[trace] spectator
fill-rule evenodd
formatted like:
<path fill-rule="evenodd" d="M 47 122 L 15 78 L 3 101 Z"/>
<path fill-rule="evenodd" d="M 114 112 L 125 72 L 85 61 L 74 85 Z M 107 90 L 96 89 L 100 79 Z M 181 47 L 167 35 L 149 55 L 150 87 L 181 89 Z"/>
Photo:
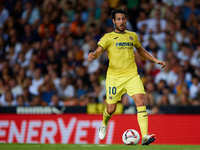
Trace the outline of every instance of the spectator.
<path fill-rule="evenodd" d="M 15 20 L 16 21 L 19 23 L 20 23 L 21 16 L 23 11 L 22 8 L 22 2 L 19 0 L 17 0 L 13 10 L 12 10 L 11 14 Z M 16 0 L 12 0 L 14 1 Z"/>
<path fill-rule="evenodd" d="M 153 82 L 148 82 L 145 84 L 146 92 L 146 103 L 147 101 L 146 105 L 148 106 L 152 106 L 156 103 L 158 98 L 158 94 L 155 89 L 155 86 Z"/>
<path fill-rule="evenodd" d="M 38 87 L 38 91 L 43 101 L 47 103 L 51 103 L 50 102 L 52 95 L 56 94 L 56 89 L 52 81 L 51 80 L 49 75 L 47 73 L 44 77 L 43 84 Z"/>
<path fill-rule="evenodd" d="M 148 32 L 149 32 L 153 31 L 154 33 L 156 25 L 159 24 L 160 24 L 161 31 L 162 29 L 163 31 L 166 27 L 166 20 L 162 18 L 161 14 L 161 10 L 158 8 L 155 12 L 155 18 L 150 19 L 148 22 Z"/>
<path fill-rule="evenodd" d="M 70 76 L 71 74 L 70 68 L 68 64 L 67 63 L 63 63 L 62 65 L 61 72 L 61 76 Z"/>
<path fill-rule="evenodd" d="M 89 102 L 89 98 L 87 94 L 83 95 L 82 95 L 78 101 L 78 105 L 81 106 L 87 106 L 87 105 Z"/>
<path fill-rule="evenodd" d="M 189 93 L 191 98 L 193 99 L 197 98 L 199 90 L 200 90 L 200 82 L 198 77 L 196 76 L 195 75 L 192 79 L 192 84 L 189 89 Z"/>
<path fill-rule="evenodd" d="M 160 109 L 157 105 L 153 105 L 155 106 L 151 107 L 151 114 L 159 114 L 160 113 Z"/>
<path fill-rule="evenodd" d="M 59 106 L 63 106 L 64 105 L 63 101 L 60 101 L 58 96 L 56 95 L 52 95 L 51 100 L 52 101 L 48 104 L 51 106 L 55 106 L 58 107 Z"/>
<path fill-rule="evenodd" d="M 178 105 L 182 106 L 186 106 L 190 105 L 189 98 L 188 100 L 188 95 L 186 93 L 183 93 L 180 95 L 180 99 Z"/>
<path fill-rule="evenodd" d="M 194 106 L 200 106 L 200 99 L 196 98 L 197 99 L 193 99 L 191 102 L 191 105 Z"/>
<path fill-rule="evenodd" d="M 17 22 L 15 20 L 13 16 L 9 16 L 5 22 L 4 25 L 4 29 L 5 33 L 9 34 L 12 30 L 13 29 L 15 29 L 17 33 L 22 33 L 23 31 L 23 27 Z"/>
<path fill-rule="evenodd" d="M 29 106 L 29 103 L 26 102 L 24 96 L 22 95 L 18 95 L 17 98 L 17 106 Z"/>
<path fill-rule="evenodd" d="M 159 69 L 155 67 L 155 63 L 151 61 L 148 63 L 146 63 L 146 74 L 148 74 L 152 76 L 154 79 L 155 77 L 160 71 Z"/>
<path fill-rule="evenodd" d="M 171 105 L 177 105 L 178 102 L 176 100 L 176 95 L 172 93 L 170 88 L 167 86 L 166 86 L 162 89 L 162 93 L 168 96 L 169 102 Z M 159 100 L 159 97 L 158 98 Z"/>
<path fill-rule="evenodd" d="M 159 45 L 160 48 L 163 44 L 165 40 L 166 34 L 163 32 L 162 32 L 160 24 L 157 24 L 156 26 L 156 30 L 152 35 L 153 39 L 156 41 L 157 45 Z"/>
<path fill-rule="evenodd" d="M 42 69 L 38 68 L 34 71 L 34 78 L 32 79 L 32 83 L 30 87 L 29 86 L 29 90 L 30 94 L 38 96 L 39 94 L 38 90 L 39 86 L 43 83 L 43 77 L 41 77 L 41 70 Z"/>
<path fill-rule="evenodd" d="M 7 53 L 6 58 L 9 62 L 9 66 L 11 67 L 14 67 L 15 64 L 17 59 L 17 54 L 15 54 L 14 47 L 15 46 L 11 45 L 9 47 L 8 55 Z"/>
<path fill-rule="evenodd" d="M 52 37 L 52 39 L 55 35 L 55 29 L 56 29 L 54 24 L 50 22 L 50 18 L 49 14 L 45 14 L 43 18 L 43 23 L 40 24 L 38 28 L 38 32 L 40 36 L 40 37 L 45 38 L 43 37 L 47 37 L 45 30 L 47 28 L 49 31 L 50 37 Z"/>
<path fill-rule="evenodd" d="M 167 95 L 163 94 L 165 95 L 162 95 L 161 99 L 157 102 L 157 105 L 160 106 L 169 106 L 170 104 L 169 100 Z"/>
<path fill-rule="evenodd" d="M 23 90 L 23 95 L 25 103 L 29 103 L 28 104 L 32 101 L 33 97 L 34 96 L 30 94 L 29 89 L 28 87 L 24 87 Z"/>
<path fill-rule="evenodd" d="M 97 59 L 91 62 L 89 60 L 85 60 L 84 65 L 87 66 L 88 66 L 88 73 L 91 74 L 95 72 L 99 69 L 100 64 L 99 59 Z M 88 53 L 95 50 L 97 46 L 96 45 L 96 41 L 94 40 L 90 40 L 89 43 L 89 52 Z"/>
<path fill-rule="evenodd" d="M 15 76 L 18 86 L 19 84 L 22 88 L 23 87 L 23 83 L 25 79 L 25 68 L 20 68 L 20 70 L 18 72 L 16 78 Z"/>
<path fill-rule="evenodd" d="M 156 40 L 155 42 L 152 38 L 152 41 L 150 36 L 150 40 L 149 45 L 146 49 L 148 49 L 146 50 L 150 52 L 150 54 L 151 54 L 155 57 L 161 60 L 164 60 L 164 54 L 160 49 L 156 42 Z M 156 65 L 155 63 L 156 68 L 160 68 L 160 66 L 158 67 L 157 63 Z"/>
<path fill-rule="evenodd" d="M 60 80 L 60 79 L 55 71 L 54 71 L 50 74 L 49 74 L 53 83 L 54 83 L 54 85 L 57 91 L 59 90 Z"/>
<path fill-rule="evenodd" d="M 5 90 L 4 83 L 2 79 L 0 79 L 0 97 L 3 93 L 4 95 Z"/>
<path fill-rule="evenodd" d="M 67 100 L 75 96 L 75 92 L 74 87 L 70 84 L 69 83 L 69 79 L 71 79 L 64 76 L 61 78 L 61 79 L 59 88 L 58 93 L 59 98 L 62 100 Z"/>
<path fill-rule="evenodd" d="M 59 39 L 63 37 L 63 38 L 67 38 L 69 34 L 69 28 L 67 24 L 68 23 L 62 22 L 64 23 L 60 23 L 57 28 L 58 35 L 57 33 L 56 39 Z"/>
<path fill-rule="evenodd" d="M 80 78 L 79 77 L 76 81 L 76 89 L 77 93 L 76 91 L 76 95 L 79 99 L 82 95 L 86 94 L 86 90 L 84 86 L 83 80 Z"/>
<path fill-rule="evenodd" d="M 164 52 L 172 51 L 173 53 L 177 53 L 178 49 L 179 51 L 179 46 L 176 40 L 175 39 L 174 35 L 169 34 L 171 33 L 166 33 L 165 40 L 165 41 L 166 42 L 162 43 L 161 48 Z"/>
<path fill-rule="evenodd" d="M 24 42 L 30 42 L 28 43 L 33 42 L 40 40 L 40 38 L 37 32 L 33 31 L 32 26 L 33 25 L 31 25 L 27 23 L 27 24 L 24 25 L 24 33 L 21 37 L 21 41 Z"/>
<path fill-rule="evenodd" d="M 183 91 L 182 92 L 182 87 L 185 86 L 188 88 L 189 88 L 191 84 L 192 83 L 186 80 L 185 79 L 185 75 L 183 71 L 179 71 L 181 72 L 178 72 L 178 79 L 175 85 L 174 86 L 174 94 L 180 95 Z"/>
<path fill-rule="evenodd" d="M 2 3 L 0 3 L 0 26 L 2 27 L 4 23 L 7 19 L 9 16 L 9 11 L 5 8 L 4 7 Z"/>
<path fill-rule="evenodd" d="M 151 10 L 150 15 L 149 17 L 152 18 L 154 17 L 157 10 L 159 7 L 160 13 L 160 15 L 163 19 L 166 11 L 166 6 L 163 2 L 162 0 L 156 0 L 156 3 L 154 4 L 154 8 Z"/>
<path fill-rule="evenodd" d="M 55 58 L 55 53 L 53 49 L 49 49 L 47 53 L 47 57 L 46 64 L 51 64 L 53 68 L 53 70 L 57 71 L 58 73 L 60 70 L 61 66 L 60 62 L 57 58 L 56 56 Z"/>
<path fill-rule="evenodd" d="M 9 83 L 11 90 L 12 93 L 17 96 L 20 95 L 24 94 L 23 93 L 23 90 L 21 86 L 19 85 L 17 85 L 17 83 L 15 79 L 13 78 L 11 78 Z"/>
<path fill-rule="evenodd" d="M 63 56 L 65 59 L 66 55 L 66 51 L 65 50 L 61 50 L 61 48 L 60 44 L 58 40 L 57 40 L 53 42 L 53 48 L 55 53 L 55 57 L 57 60 L 61 58 L 62 60 Z M 74 44 L 72 43 L 71 43 L 72 45 Z M 67 43 L 67 45 L 68 45 L 68 44 Z"/>
<path fill-rule="evenodd" d="M 40 96 L 33 96 L 33 100 L 31 101 L 30 106 L 47 106 L 47 103 L 43 101 L 42 100 Z"/>
<path fill-rule="evenodd" d="M 156 87 L 156 91 L 157 91 L 159 95 L 163 95 L 163 89 L 167 86 L 166 81 L 162 80 L 160 80 Z"/>
<path fill-rule="evenodd" d="M 145 11 L 141 11 L 140 10 L 139 15 L 137 19 L 137 27 L 139 31 L 142 31 L 142 29 L 144 26 L 142 25 L 147 25 L 148 23 L 148 19 L 146 14 Z M 146 32 L 146 30 L 143 30 L 143 32 Z"/>
<path fill-rule="evenodd" d="M 122 97 L 121 101 L 124 106 L 130 106 L 131 105 L 129 101 L 129 98 L 127 94 L 124 94 Z"/>
<path fill-rule="evenodd" d="M 194 1 L 188 1 L 189 4 L 188 5 L 184 5 L 186 6 L 181 8 L 183 9 L 182 12 L 184 13 L 181 14 L 183 19 L 186 20 L 188 20 L 191 13 L 195 13 L 195 14 L 197 17 L 200 13 L 200 9 L 198 8 L 196 8 L 196 2 Z"/>
<path fill-rule="evenodd" d="M 27 67 L 29 63 L 29 61 L 25 59 L 25 54 L 22 52 L 21 52 L 18 54 L 17 63 L 20 64 L 20 67 Z"/>
<path fill-rule="evenodd" d="M 178 77 L 171 69 L 172 66 L 169 65 L 169 61 L 167 59 L 166 64 L 166 65 L 164 69 L 165 70 L 163 70 L 156 75 L 155 80 L 155 84 L 158 84 L 160 80 L 162 80 L 166 81 L 166 82 L 168 86 L 172 86 L 173 88 L 173 86 L 176 82 L 178 78 Z"/>
<path fill-rule="evenodd" d="M 196 51 L 194 52 L 190 60 L 190 64 L 195 68 L 196 66 L 196 68 L 200 68 L 200 44 L 198 44 L 197 47 Z"/>
<path fill-rule="evenodd" d="M 53 11 L 56 9 L 57 2 L 54 0 L 45 0 L 43 4 L 43 12 L 41 13 L 46 14 L 48 14 L 52 16 Z"/>
<path fill-rule="evenodd" d="M 189 57 L 188 53 L 190 50 L 188 44 L 182 44 L 181 49 L 177 54 L 177 58 L 182 61 L 187 60 L 189 60 L 190 55 Z"/>
<path fill-rule="evenodd" d="M 100 23 L 100 32 L 101 34 L 106 32 L 107 28 L 108 28 L 113 25 L 112 22 L 112 21 L 109 17 L 106 11 L 102 11 L 101 14 L 99 21 Z"/>
<path fill-rule="evenodd" d="M 67 1 L 65 6 L 67 6 L 64 8 L 64 12 L 69 18 L 69 22 L 72 22 L 73 20 L 73 19 L 75 12 L 73 8 L 72 1 L 69 0 Z"/>
<path fill-rule="evenodd" d="M 83 21 L 82 22 L 81 13 L 80 12 L 76 12 L 75 15 L 75 21 L 72 22 L 70 28 L 70 30 L 74 38 L 83 38 L 85 29 L 85 25 Z"/>
<path fill-rule="evenodd" d="M 28 68 L 27 66 L 26 77 L 34 78 L 32 77 L 34 77 L 34 73 L 36 66 L 36 64 L 32 61 L 30 61 L 29 64 Z"/>
<path fill-rule="evenodd" d="M 14 8 L 16 4 L 16 1 L 14 0 L 10 0 L 8 1 L 4 1 L 5 8 L 10 12 L 12 12 L 12 11 Z"/>
<path fill-rule="evenodd" d="M 35 30 L 39 22 L 40 16 L 40 14 L 37 8 L 33 7 L 31 2 L 27 2 L 25 6 L 25 10 L 22 12 L 22 16 L 21 17 L 22 21 L 21 22 L 23 26 L 25 23 L 29 23 L 29 24 L 33 25 L 33 27 Z"/>
<path fill-rule="evenodd" d="M 5 92 L 5 96 L 1 101 L 1 105 L 4 106 L 17 106 L 17 102 L 15 98 L 14 98 L 12 93 L 10 92 L 12 91 L 7 91 Z"/>
<path fill-rule="evenodd" d="M 9 46 L 12 45 L 14 46 L 15 55 L 18 55 L 19 53 L 20 51 L 21 53 L 22 47 L 21 43 L 17 40 L 16 31 L 13 27 L 10 32 L 13 34 L 9 36 L 11 37 L 7 40 L 9 40 L 7 46 L 6 44 L 5 51 L 8 52 L 9 50 Z"/>
<path fill-rule="evenodd" d="M 178 43 L 180 45 L 184 43 L 188 44 L 190 41 L 187 33 L 187 29 L 185 28 L 181 28 L 181 30 L 176 32 L 175 36 L 176 40 Z"/>

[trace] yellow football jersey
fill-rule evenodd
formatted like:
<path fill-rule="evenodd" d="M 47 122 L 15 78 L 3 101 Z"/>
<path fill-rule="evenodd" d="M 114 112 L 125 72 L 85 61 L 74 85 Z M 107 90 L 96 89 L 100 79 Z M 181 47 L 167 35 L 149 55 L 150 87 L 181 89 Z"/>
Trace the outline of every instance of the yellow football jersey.
<path fill-rule="evenodd" d="M 99 40 L 98 45 L 102 47 L 104 51 L 106 49 L 108 54 L 109 62 L 109 67 L 107 73 L 107 77 L 123 77 L 134 76 L 138 75 L 137 67 L 135 61 L 135 57 L 133 47 L 137 48 L 141 47 L 141 45 L 135 32 L 127 31 L 126 29 L 125 33 L 118 33 L 114 31 L 106 34 Z"/>

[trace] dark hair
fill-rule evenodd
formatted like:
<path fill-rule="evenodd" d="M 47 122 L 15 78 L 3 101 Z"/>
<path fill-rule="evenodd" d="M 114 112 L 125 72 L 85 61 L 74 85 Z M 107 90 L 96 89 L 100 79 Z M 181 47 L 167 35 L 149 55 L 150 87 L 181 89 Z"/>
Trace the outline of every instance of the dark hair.
<path fill-rule="evenodd" d="M 126 17 L 127 19 L 128 15 L 128 14 L 126 10 L 122 9 L 114 9 L 116 10 L 112 10 L 111 13 L 112 19 L 116 20 L 115 19 L 116 12 L 117 13 L 123 13 Z"/>

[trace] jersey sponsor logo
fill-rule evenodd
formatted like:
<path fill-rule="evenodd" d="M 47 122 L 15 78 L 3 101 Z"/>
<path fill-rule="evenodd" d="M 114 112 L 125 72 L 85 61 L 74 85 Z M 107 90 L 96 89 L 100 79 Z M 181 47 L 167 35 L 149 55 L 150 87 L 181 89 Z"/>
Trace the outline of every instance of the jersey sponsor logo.
<path fill-rule="evenodd" d="M 119 38 L 117 37 L 113 38 L 115 39 Z"/>
<path fill-rule="evenodd" d="M 116 47 L 123 46 L 133 46 L 133 43 L 131 42 L 118 42 L 120 43 L 116 43 Z"/>
<path fill-rule="evenodd" d="M 133 37 L 131 36 L 128 38 L 132 41 L 133 41 Z"/>

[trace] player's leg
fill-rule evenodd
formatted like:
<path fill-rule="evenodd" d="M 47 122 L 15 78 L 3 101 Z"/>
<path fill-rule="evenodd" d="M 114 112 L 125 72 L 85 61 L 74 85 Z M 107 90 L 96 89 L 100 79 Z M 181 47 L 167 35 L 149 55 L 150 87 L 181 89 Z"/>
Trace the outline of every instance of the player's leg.
<path fill-rule="evenodd" d="M 103 112 L 103 120 L 101 126 L 99 130 L 99 137 L 100 139 L 104 139 L 106 135 L 106 132 L 108 124 L 109 121 L 115 111 L 117 107 L 117 103 L 120 99 L 121 101 L 121 97 L 124 92 L 124 89 L 121 82 L 121 79 L 115 78 L 107 78 L 106 81 L 106 92 L 107 90 L 106 96 L 106 100 L 107 106 Z"/>
<path fill-rule="evenodd" d="M 154 134 L 148 135 L 148 118 L 146 110 L 145 101 L 145 95 L 143 94 L 136 94 L 132 96 L 133 99 L 137 108 L 137 114 L 138 124 L 139 124 L 142 136 L 142 145 L 148 145 L 153 142 L 154 142 L 155 138 L 155 135 Z"/>
<path fill-rule="evenodd" d="M 146 106 L 144 104 L 145 98 L 144 94 L 136 94 L 132 96 L 133 101 L 134 100 L 137 110 L 137 117 L 141 132 L 142 136 L 143 139 L 144 135 L 147 135 L 148 123 L 148 118 L 146 110 Z"/>
<path fill-rule="evenodd" d="M 115 104 L 107 104 L 107 107 L 104 109 L 103 114 L 103 119 L 102 124 L 107 126 L 108 124 L 108 122 L 112 116 L 115 111 L 117 107 L 117 103 L 113 103 Z"/>
<path fill-rule="evenodd" d="M 131 96 L 134 101 L 137 108 L 137 114 L 138 124 L 139 124 L 142 136 L 142 138 L 146 137 L 146 136 L 148 132 L 148 118 L 146 110 L 145 101 L 145 94 L 144 87 L 139 76 L 140 75 L 133 77 L 128 79 L 125 85 L 125 87 L 127 91 L 127 93 Z M 155 136 L 154 139 L 150 141 L 150 143 L 154 141 L 155 140 Z M 148 142 L 147 145 L 149 144 Z"/>
<path fill-rule="evenodd" d="M 115 111 L 117 107 L 117 103 L 113 104 L 107 104 L 107 107 L 104 109 L 103 114 L 103 120 L 101 126 L 99 130 L 99 137 L 101 140 L 105 138 L 108 124 L 109 121 Z"/>

